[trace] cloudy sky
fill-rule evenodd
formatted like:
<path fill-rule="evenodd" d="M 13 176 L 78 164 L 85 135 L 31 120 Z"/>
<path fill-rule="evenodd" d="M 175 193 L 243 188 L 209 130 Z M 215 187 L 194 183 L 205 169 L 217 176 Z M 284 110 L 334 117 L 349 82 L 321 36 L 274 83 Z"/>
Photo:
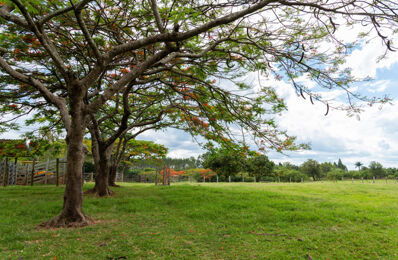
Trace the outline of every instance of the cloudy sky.
<path fill-rule="evenodd" d="M 377 62 L 378 57 L 383 54 L 385 49 L 378 40 L 374 40 L 362 48 L 354 50 L 348 59 L 347 63 L 353 70 L 354 75 L 360 77 L 371 76 L 374 80 L 358 86 L 358 92 L 369 97 L 388 95 L 393 101 L 394 105 L 364 107 L 364 111 L 359 116 L 349 117 L 346 112 L 333 110 L 325 117 L 326 107 L 320 103 L 313 105 L 307 100 L 298 97 L 293 88 L 286 83 L 269 79 L 269 83 L 276 87 L 279 95 L 285 99 L 289 110 L 283 113 L 278 119 L 280 127 L 287 130 L 290 135 L 297 136 L 299 142 L 310 143 L 312 150 L 293 152 L 283 155 L 272 151 L 267 155 L 276 162 L 289 161 L 298 165 L 308 159 L 314 159 L 320 162 L 329 161 L 337 161 L 340 157 L 349 169 L 354 169 L 354 163 L 360 161 L 366 165 L 373 161 L 377 161 L 388 167 L 398 167 L 398 53 L 391 53 L 387 59 Z M 141 136 L 142 139 L 151 140 L 166 145 L 169 149 L 169 157 L 180 157 L 197 156 L 203 152 L 189 135 L 177 130 L 169 129 L 162 132 L 148 132 Z M 349 29 L 339 31 L 340 36 L 349 41 L 354 40 L 356 33 Z M 337 91 L 333 94 L 337 97 L 347 95 L 342 91 Z M 306 82 L 310 86 L 312 82 Z"/>

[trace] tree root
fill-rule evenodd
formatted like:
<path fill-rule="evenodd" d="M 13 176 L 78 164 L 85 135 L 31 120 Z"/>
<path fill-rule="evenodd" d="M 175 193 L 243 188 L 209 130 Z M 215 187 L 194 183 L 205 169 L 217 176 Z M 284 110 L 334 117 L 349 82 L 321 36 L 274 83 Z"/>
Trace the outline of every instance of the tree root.
<path fill-rule="evenodd" d="M 39 229 L 61 228 L 77 228 L 84 227 L 89 225 L 94 224 L 94 222 L 92 218 L 83 214 L 81 214 L 76 217 L 69 217 L 62 213 L 61 214 L 57 216 L 51 220 L 43 223 L 38 226 Z"/>
<path fill-rule="evenodd" d="M 121 186 L 115 183 L 111 183 L 110 185 L 109 183 L 109 186 L 114 187 L 121 187 Z"/>

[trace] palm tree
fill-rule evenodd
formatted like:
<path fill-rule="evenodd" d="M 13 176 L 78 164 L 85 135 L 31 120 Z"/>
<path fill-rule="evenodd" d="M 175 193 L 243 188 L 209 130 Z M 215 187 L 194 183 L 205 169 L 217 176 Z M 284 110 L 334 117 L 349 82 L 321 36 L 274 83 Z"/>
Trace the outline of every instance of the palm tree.
<path fill-rule="evenodd" d="M 359 169 L 357 170 L 360 171 L 361 167 L 363 164 L 362 163 L 358 161 L 358 162 L 355 163 L 355 167 Z"/>

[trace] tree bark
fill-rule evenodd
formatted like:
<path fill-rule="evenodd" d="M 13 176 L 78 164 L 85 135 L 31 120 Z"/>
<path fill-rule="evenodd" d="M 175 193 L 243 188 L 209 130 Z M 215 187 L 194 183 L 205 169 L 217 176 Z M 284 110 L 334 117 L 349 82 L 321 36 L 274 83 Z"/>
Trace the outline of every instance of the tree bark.
<path fill-rule="evenodd" d="M 115 163 L 113 163 L 110 168 L 109 179 L 109 186 L 116 187 L 120 187 L 120 185 L 118 185 L 114 182 L 116 182 L 117 170 L 119 165 L 118 165 Z"/>
<path fill-rule="evenodd" d="M 114 193 L 109 189 L 109 176 L 111 160 L 111 156 L 113 147 L 113 145 L 106 147 L 104 145 L 96 136 L 92 134 L 92 152 L 94 161 L 95 175 L 95 184 L 94 188 L 85 192 L 86 194 L 93 193 L 100 197 L 109 196 Z"/>
<path fill-rule="evenodd" d="M 84 214 L 82 210 L 83 199 L 82 182 L 83 165 L 85 157 L 85 152 L 83 143 L 83 139 L 85 132 L 85 117 L 82 111 L 83 103 L 78 97 L 72 95 L 70 98 L 71 102 L 71 125 L 68 131 L 66 139 L 67 145 L 67 169 L 66 174 L 67 178 L 65 191 L 64 194 L 64 199 L 63 208 L 60 214 L 53 219 L 40 225 L 42 227 L 50 228 L 55 227 L 79 227 L 88 225 L 92 223 L 92 219 Z"/>

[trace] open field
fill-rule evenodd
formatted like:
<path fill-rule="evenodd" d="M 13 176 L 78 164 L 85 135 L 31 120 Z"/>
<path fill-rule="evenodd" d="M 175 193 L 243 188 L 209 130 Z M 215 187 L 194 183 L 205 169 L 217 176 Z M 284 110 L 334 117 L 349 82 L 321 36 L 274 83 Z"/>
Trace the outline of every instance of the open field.
<path fill-rule="evenodd" d="M 80 229 L 37 230 L 36 226 L 59 213 L 62 203 L 63 187 L 45 186 L 24 187 L 18 186 L 0 188 L 0 259 L 76 259 L 104 259 L 125 257 L 129 259 L 284 259 L 307 259 L 309 254 L 313 259 L 398 259 L 398 184 L 388 184 L 352 183 L 347 181 L 336 183 L 272 184 L 180 184 L 166 187 L 142 184 L 125 184 L 116 190 L 115 197 L 100 199 L 86 195 L 84 205 L 85 212 L 96 220 L 96 224 Z"/>

